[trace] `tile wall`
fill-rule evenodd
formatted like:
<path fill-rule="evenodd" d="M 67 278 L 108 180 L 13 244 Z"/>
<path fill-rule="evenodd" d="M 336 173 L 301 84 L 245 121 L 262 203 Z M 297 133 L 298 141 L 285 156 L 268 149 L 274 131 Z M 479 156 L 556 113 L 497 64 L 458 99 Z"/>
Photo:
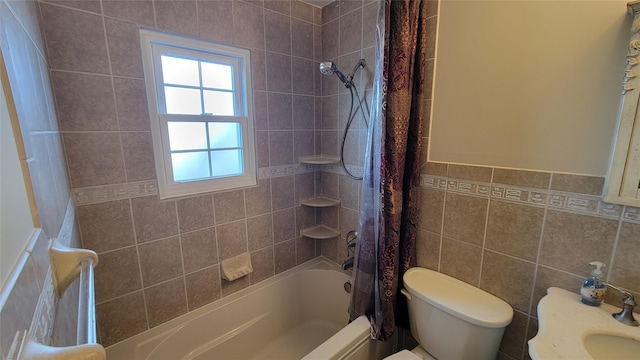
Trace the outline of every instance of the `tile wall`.
<path fill-rule="evenodd" d="M 36 230 L 24 251 L 17 260 L 12 274 L 4 285 L 3 292 L 0 298 L 0 359 L 5 359 L 16 332 L 29 329 L 33 319 L 37 326 L 33 328 L 37 340 L 46 344 L 50 343 L 48 326 L 51 322 L 55 309 L 50 308 L 41 314 L 41 319 L 33 316 L 40 297 L 49 301 L 54 302 L 49 273 L 48 240 L 57 237 L 62 244 L 76 247 L 80 245 L 76 224 L 60 134 L 56 116 L 45 48 L 40 29 L 38 5 L 35 1 L 2 1 L 0 3 L 0 44 L 9 84 L 3 84 L 4 93 L 12 93 L 18 120 L 21 137 L 17 142 L 24 144 L 23 152 L 19 152 L 25 177 L 29 178 L 37 213 L 35 224 Z M 72 340 L 65 334 L 70 334 L 75 342 L 75 315 L 77 311 L 77 300 L 72 297 L 78 292 L 76 283 L 59 303 L 56 323 L 51 343 L 55 345 L 68 345 Z M 27 243 L 26 239 L 13 239 Z"/>
<path fill-rule="evenodd" d="M 537 334 L 537 303 L 551 286 L 559 287 L 578 293 L 584 277 L 590 274 L 589 261 L 600 260 L 610 266 L 605 270 L 606 280 L 640 294 L 640 265 L 634 260 L 640 252 L 640 209 L 601 202 L 604 178 L 600 177 L 426 162 L 426 145 L 422 156 L 420 234 L 417 244 L 417 265 L 439 271 L 481 288 L 507 301 L 514 309 L 514 321 L 507 327 L 499 353 L 499 359 L 529 359 L 526 341 Z M 610 290 L 605 301 L 621 306 L 620 296 Z M 434 38 L 438 17 L 434 15 L 428 23 Z M 428 74 L 432 74 L 434 59 L 428 61 Z M 425 136 L 429 133 L 427 120 L 422 129 Z M 430 48 L 430 57 L 435 58 L 435 50 Z M 431 38 L 428 44 L 433 48 L 435 39 Z M 426 102 L 430 103 L 431 95 L 429 91 Z M 425 137 L 422 144 L 428 144 L 429 139 Z"/>
<path fill-rule="evenodd" d="M 376 24 L 378 12 L 378 2 L 370 0 L 334 1 L 322 8 L 322 60 L 331 61 L 346 75 L 353 70 L 359 59 L 366 59 L 366 68 L 358 71 L 354 81 L 357 91 L 356 95 L 363 100 L 363 108 L 368 112 L 371 106 L 371 91 L 373 84 L 375 65 Z M 360 180 L 355 180 L 345 174 L 340 165 L 325 166 L 318 179 L 319 192 L 326 196 L 341 199 L 341 207 L 319 210 L 319 221 L 341 231 L 341 237 L 321 241 L 321 254 L 339 263 L 354 254 L 352 250 L 348 256 L 345 241 L 346 235 L 350 230 L 358 230 L 360 201 Z M 317 125 L 316 135 L 319 139 L 321 154 L 338 157 L 346 123 L 349 116 L 351 104 L 351 93 L 339 80 L 336 75 L 328 76 L 322 75 L 321 80 L 321 120 Z M 354 117 L 345 142 L 344 161 L 351 173 L 361 177 L 365 154 L 367 137 L 367 126 L 360 110 Z M 358 97 L 354 96 L 354 108 L 358 106 Z"/>
<path fill-rule="evenodd" d="M 229 1 L 209 0 L 163 1 L 142 0 L 130 1 L 48 1 L 39 2 L 43 30 L 69 174 L 83 245 L 98 252 L 101 264 L 96 268 L 96 289 L 99 330 L 102 343 L 107 346 L 270 277 L 316 256 L 315 240 L 299 238 L 299 229 L 316 223 L 315 209 L 299 207 L 299 198 L 314 195 L 316 180 L 313 167 L 298 166 L 297 156 L 316 154 L 315 126 L 321 110 L 319 74 L 316 61 L 321 51 L 321 9 L 298 1 Z M 157 195 L 153 157 L 138 31 L 139 27 L 150 27 L 251 49 L 257 136 L 259 186 L 242 190 L 160 201 Z M 255 269 L 251 275 L 230 283 L 220 279 L 219 261 L 249 251 Z"/>
<path fill-rule="evenodd" d="M 296 237 L 300 228 L 320 220 L 345 232 L 357 226 L 359 182 L 348 179 L 336 168 L 327 167 L 318 173 L 297 165 L 297 156 L 318 153 L 337 155 L 350 95 L 335 78 L 319 75 L 317 61 L 332 60 L 347 73 L 361 56 L 369 62 L 359 78 L 361 95 L 369 99 L 373 65 L 373 28 L 377 5 L 368 1 L 343 1 L 318 9 L 296 1 L 112 1 L 48 1 L 44 2 L 2 1 L 2 47 L 6 62 L 15 69 L 12 82 L 20 92 L 39 91 L 41 96 L 19 95 L 32 101 L 20 111 L 40 111 L 40 115 L 24 116 L 27 148 L 33 159 L 34 188 L 42 214 L 54 214 L 40 220 L 46 237 L 54 237 L 61 229 L 69 197 L 74 197 L 83 245 L 101 254 L 96 274 L 100 333 L 104 345 L 112 344 L 289 268 L 320 253 L 340 263 L 346 256 L 342 238 L 318 244 Z M 631 258 L 638 253 L 637 237 L 640 233 L 638 209 L 600 203 L 601 178 L 431 163 L 424 163 L 422 174 L 422 212 L 417 264 L 447 273 L 495 294 L 509 302 L 517 312 L 501 346 L 501 359 L 526 359 L 526 340 L 536 333 L 536 303 L 549 285 L 575 290 L 589 270 L 585 263 L 596 259 L 609 262 L 608 280 L 640 293 L 640 268 Z M 165 201 L 157 199 L 137 27 L 152 27 L 252 48 L 261 186 L 255 188 Z M 29 319 L 30 302 L 10 302 L 26 293 L 38 294 L 47 265 L 38 262 L 40 251 L 25 255 L 24 270 L 0 315 Z M 248 278 L 229 284 L 219 278 L 219 260 L 250 250 L 256 271 Z M 320 213 L 297 206 L 299 198 L 316 192 L 342 199 L 342 207 Z M 347 142 L 347 164 L 359 168 L 364 150 L 364 126 L 359 118 Z M 8 330 L 2 328 L 0 348 L 5 356 Z M 435 5 L 431 7 L 429 27 L 436 29 Z M 72 189 L 66 189 L 67 168 Z M 66 166 L 60 152 L 64 144 Z M 36 23 L 41 22 L 44 40 Z M 10 57 L 5 51 L 13 43 Z M 27 323 L 16 319 L 14 326 Z"/>

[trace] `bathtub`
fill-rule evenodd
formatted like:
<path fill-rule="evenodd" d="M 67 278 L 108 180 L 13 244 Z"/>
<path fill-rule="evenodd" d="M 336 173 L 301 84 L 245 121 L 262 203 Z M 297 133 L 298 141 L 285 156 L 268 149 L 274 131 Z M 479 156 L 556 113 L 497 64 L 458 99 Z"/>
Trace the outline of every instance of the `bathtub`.
<path fill-rule="evenodd" d="M 365 318 L 358 319 L 347 326 L 349 295 L 344 289 L 344 284 L 351 279 L 338 265 L 324 258 L 320 257 L 245 289 L 111 346 L 106 349 L 108 360 L 147 360 L 164 359 L 179 360 L 240 359 L 302 359 L 308 360 L 325 359 L 381 359 L 390 353 L 394 342 L 382 343 L 369 340 L 369 324 Z"/>

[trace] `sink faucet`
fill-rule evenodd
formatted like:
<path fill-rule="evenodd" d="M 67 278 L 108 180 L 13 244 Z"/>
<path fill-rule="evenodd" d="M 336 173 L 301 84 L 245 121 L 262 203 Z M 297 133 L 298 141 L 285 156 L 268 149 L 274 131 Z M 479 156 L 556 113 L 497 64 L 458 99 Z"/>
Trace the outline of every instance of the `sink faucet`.
<path fill-rule="evenodd" d="M 639 324 L 635 319 L 633 313 L 634 308 L 637 304 L 635 301 L 633 294 L 625 290 L 611 284 L 605 282 L 605 285 L 610 287 L 620 292 L 624 295 L 623 307 L 621 311 L 617 313 L 612 314 L 613 318 L 622 323 L 626 325 L 637 327 Z"/>

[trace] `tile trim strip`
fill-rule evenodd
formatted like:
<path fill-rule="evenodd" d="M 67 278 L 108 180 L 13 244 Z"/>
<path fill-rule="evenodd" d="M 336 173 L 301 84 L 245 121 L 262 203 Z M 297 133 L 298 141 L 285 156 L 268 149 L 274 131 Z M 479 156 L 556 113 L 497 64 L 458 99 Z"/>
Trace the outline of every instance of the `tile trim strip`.
<path fill-rule="evenodd" d="M 158 194 L 156 180 L 143 181 L 91 187 L 79 188 L 73 189 L 73 197 L 76 205 L 82 205 L 99 203 Z M 319 169 L 319 165 L 303 164 L 297 165 L 287 165 L 268 167 L 258 169 L 258 179 L 262 180 L 281 177 L 298 174 L 313 172 Z"/>
<path fill-rule="evenodd" d="M 621 219 L 630 222 L 640 223 L 640 209 L 623 206 L 604 202 L 599 196 L 567 192 L 544 189 L 523 187 L 502 184 L 481 182 L 421 174 L 421 187 L 463 194 L 507 201 L 558 210 L 583 214 L 587 214 L 610 219 Z"/>

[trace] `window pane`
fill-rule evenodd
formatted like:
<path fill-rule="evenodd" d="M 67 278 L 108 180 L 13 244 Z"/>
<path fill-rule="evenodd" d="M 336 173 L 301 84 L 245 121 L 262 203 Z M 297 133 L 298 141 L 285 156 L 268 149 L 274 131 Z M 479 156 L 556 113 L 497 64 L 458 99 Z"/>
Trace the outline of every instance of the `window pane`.
<path fill-rule="evenodd" d="M 218 89 L 231 90 L 233 89 L 232 67 L 228 65 L 219 64 L 206 62 L 202 62 L 201 65 L 202 71 L 202 75 L 203 87 L 214 88 Z"/>
<path fill-rule="evenodd" d="M 194 86 L 200 87 L 198 64 L 199 61 L 163 55 L 161 56 L 163 77 L 164 84 L 172 84 Z"/>
<path fill-rule="evenodd" d="M 210 177 L 209 168 L 209 161 L 207 152 L 190 152 L 186 153 L 171 153 L 172 161 L 174 181 L 187 181 L 201 179 Z"/>
<path fill-rule="evenodd" d="M 237 175 L 241 175 L 243 172 L 243 165 L 242 152 L 241 148 L 236 150 L 231 150 L 211 151 L 211 158 L 212 176 L 217 177 Z"/>
<path fill-rule="evenodd" d="M 198 115 L 202 114 L 202 109 L 200 95 L 200 91 L 196 89 L 176 88 L 178 87 L 165 86 L 165 98 L 167 114 L 185 114 Z"/>
<path fill-rule="evenodd" d="M 210 91 L 204 90 L 205 113 L 209 113 L 214 115 L 225 116 L 231 116 L 235 115 L 233 93 L 229 92 L 215 91 Z"/>
<path fill-rule="evenodd" d="M 210 148 L 214 149 L 217 148 L 221 148 L 242 147 L 242 142 L 241 127 L 240 123 L 234 122 L 209 122 L 208 124 L 209 128 Z"/>
<path fill-rule="evenodd" d="M 170 151 L 193 150 L 208 150 L 207 143 L 205 123 L 201 122 L 168 122 L 168 128 L 170 147 Z"/>

